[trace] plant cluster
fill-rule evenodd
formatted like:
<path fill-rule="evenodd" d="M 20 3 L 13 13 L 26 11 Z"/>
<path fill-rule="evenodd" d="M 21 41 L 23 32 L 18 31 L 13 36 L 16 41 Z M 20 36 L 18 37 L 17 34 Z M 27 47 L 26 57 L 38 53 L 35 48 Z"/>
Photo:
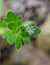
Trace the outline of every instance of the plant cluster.
<path fill-rule="evenodd" d="M 7 41 L 9 45 L 11 45 L 15 44 L 15 45 L 18 50 L 21 46 L 30 42 L 30 38 L 33 38 L 37 36 L 37 34 L 41 33 L 40 32 L 40 29 L 37 27 L 35 23 L 31 21 L 27 21 L 23 23 L 22 21 L 22 17 L 20 15 L 16 15 L 14 12 L 10 11 L 8 11 L 6 15 L 3 19 L 4 20 L 0 20 L 0 33 L 3 37 L 3 38 L 7 40 L 5 41 Z M 2 30 L 3 28 L 3 32 Z"/>

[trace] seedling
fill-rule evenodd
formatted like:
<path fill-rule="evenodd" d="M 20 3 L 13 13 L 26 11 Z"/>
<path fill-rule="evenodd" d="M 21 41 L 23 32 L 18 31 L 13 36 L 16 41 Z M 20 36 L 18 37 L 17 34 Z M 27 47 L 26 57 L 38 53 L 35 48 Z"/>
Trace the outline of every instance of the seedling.
<path fill-rule="evenodd" d="M 31 21 L 27 21 L 23 23 L 22 21 L 22 17 L 20 15 L 16 15 L 14 12 L 10 11 L 8 11 L 6 15 L 3 19 L 3 20 L 0 21 L 0 32 L 2 33 L 0 33 L 3 37 L 3 38 L 7 40 L 5 41 L 7 41 L 9 45 L 11 45 L 15 44 L 15 45 L 18 50 L 21 46 L 30 42 L 30 39 L 36 37 L 38 33 L 39 34 L 40 33 L 40 29 L 37 27 L 35 23 Z M 3 32 L 2 30 L 3 28 Z"/>

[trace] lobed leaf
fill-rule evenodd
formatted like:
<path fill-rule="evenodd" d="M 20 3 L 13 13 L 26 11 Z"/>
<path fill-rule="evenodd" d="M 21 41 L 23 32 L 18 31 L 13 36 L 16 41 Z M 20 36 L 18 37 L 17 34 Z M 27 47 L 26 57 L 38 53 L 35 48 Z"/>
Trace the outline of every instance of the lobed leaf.
<path fill-rule="evenodd" d="M 4 37 L 7 41 L 9 45 L 13 45 L 15 41 L 16 35 L 16 33 L 13 33 L 12 35 L 12 31 L 9 30 L 4 33 Z"/>

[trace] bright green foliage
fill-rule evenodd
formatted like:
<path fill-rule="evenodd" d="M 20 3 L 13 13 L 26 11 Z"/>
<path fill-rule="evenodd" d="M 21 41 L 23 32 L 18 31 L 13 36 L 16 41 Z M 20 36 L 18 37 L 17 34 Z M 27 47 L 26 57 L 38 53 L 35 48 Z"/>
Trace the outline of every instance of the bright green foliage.
<path fill-rule="evenodd" d="M 0 27 L 1 29 L 4 25 L 2 21 L 0 21 Z"/>
<path fill-rule="evenodd" d="M 5 18 L 4 17 L 3 22 L 0 22 L 0 27 L 4 27 L 5 29 L 3 36 L 7 41 L 9 45 L 11 45 L 15 44 L 15 45 L 18 50 L 21 46 L 30 42 L 30 38 L 32 37 L 32 38 L 36 37 L 36 35 L 40 33 L 40 29 L 37 27 L 35 23 L 30 21 L 31 22 L 27 21 L 24 23 L 23 24 L 21 16 L 16 16 L 16 14 L 14 12 L 10 11 L 8 11 Z"/>
<path fill-rule="evenodd" d="M 4 39 L 5 37 L 6 39 L 9 44 L 9 45 L 13 45 L 16 38 L 16 33 L 12 33 L 12 31 L 10 30 L 6 30 L 8 31 L 5 31 L 4 35 Z"/>
<path fill-rule="evenodd" d="M 21 31 L 19 31 L 17 35 L 16 39 L 15 43 L 16 41 L 15 45 L 16 43 L 16 48 L 19 49 L 21 47 L 22 43 L 22 38 Z"/>

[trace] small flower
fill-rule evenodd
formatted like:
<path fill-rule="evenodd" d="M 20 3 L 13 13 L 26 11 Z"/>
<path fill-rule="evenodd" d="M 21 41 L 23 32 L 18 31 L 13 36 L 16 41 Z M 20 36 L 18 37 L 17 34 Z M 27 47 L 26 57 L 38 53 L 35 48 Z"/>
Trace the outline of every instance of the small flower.
<path fill-rule="evenodd" d="M 28 32 L 30 35 L 34 34 L 34 30 L 31 30 L 31 28 Z"/>
<path fill-rule="evenodd" d="M 35 26 L 31 26 L 31 29 L 35 28 L 33 27 Z"/>
<path fill-rule="evenodd" d="M 27 24 L 27 27 L 30 28 L 30 24 Z"/>

